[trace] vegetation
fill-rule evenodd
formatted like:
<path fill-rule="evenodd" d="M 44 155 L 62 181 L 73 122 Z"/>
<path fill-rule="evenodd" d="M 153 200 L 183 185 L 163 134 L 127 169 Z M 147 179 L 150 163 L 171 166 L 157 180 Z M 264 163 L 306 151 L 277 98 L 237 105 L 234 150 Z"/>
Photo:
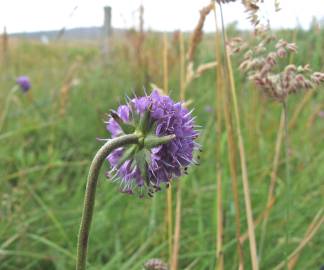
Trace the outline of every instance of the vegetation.
<path fill-rule="evenodd" d="M 103 123 L 107 112 L 133 93 L 142 94 L 144 85 L 148 89 L 152 83 L 164 89 L 165 76 L 163 66 L 167 57 L 168 84 L 169 94 L 177 101 L 183 88 L 183 67 L 179 33 L 167 36 L 168 48 L 165 56 L 165 43 L 161 34 L 129 32 L 126 36 L 113 39 L 110 54 L 106 59 L 95 42 L 82 43 L 57 41 L 47 45 L 29 40 L 10 39 L 0 67 L 0 114 L 17 77 L 22 74 L 29 75 L 33 88 L 26 94 L 18 92 L 10 99 L 9 110 L 0 133 L 0 201 L 0 269 L 74 269 L 76 244 L 87 172 L 94 154 L 102 143 L 95 138 L 107 138 L 108 134 Z M 210 68 L 186 85 L 185 97 L 190 108 L 194 108 L 198 124 L 202 126 L 200 140 L 204 151 L 200 154 L 200 165 L 191 168 L 188 175 L 181 178 L 181 227 L 179 245 L 178 269 L 215 269 L 220 254 L 216 252 L 218 193 L 222 194 L 223 237 L 222 252 L 225 269 L 236 269 L 238 264 L 234 199 L 231 184 L 229 139 L 224 123 L 216 133 L 218 103 L 215 92 L 217 80 L 215 69 Z M 285 210 L 287 206 L 285 182 L 285 162 L 284 147 L 275 146 L 280 131 L 281 105 L 265 98 L 238 68 L 242 58 L 240 54 L 232 57 L 242 135 L 244 142 L 260 269 L 274 269 L 285 260 Z M 289 129 L 289 159 L 291 180 L 288 256 L 301 244 L 303 248 L 294 255 L 295 269 L 319 269 L 324 262 L 323 197 L 324 156 L 323 123 L 324 87 L 305 94 L 290 96 L 288 101 Z M 95 213 L 91 230 L 89 254 L 89 269 L 142 269 L 144 262 L 152 258 L 170 261 L 168 234 L 166 192 L 156 193 L 153 199 L 140 199 L 120 193 L 117 185 L 106 180 L 103 171 L 98 186 Z M 277 31 L 277 36 L 297 43 L 299 49 L 294 58 L 296 65 L 308 63 L 316 70 L 324 70 L 324 30 L 313 26 L 309 31 L 297 30 Z M 248 239 L 245 235 L 247 228 L 239 155 L 235 133 L 234 164 L 238 178 L 238 199 L 241 215 L 240 222 L 245 269 L 251 269 Z M 207 34 L 199 45 L 195 56 L 194 67 L 215 61 L 221 66 L 223 61 L 215 57 L 215 34 Z M 269 187 L 273 172 L 277 176 L 274 199 L 267 211 Z M 172 185 L 172 226 L 175 218 L 177 185 Z M 222 185 L 217 185 L 216 160 L 221 161 Z M 253 40 L 252 35 L 233 29 L 228 34 L 229 38 L 239 34 Z M 184 35 L 184 49 L 188 49 L 190 42 L 188 35 Z M 278 154 L 277 169 L 272 163 Z M 268 212 L 267 226 L 262 225 Z"/>

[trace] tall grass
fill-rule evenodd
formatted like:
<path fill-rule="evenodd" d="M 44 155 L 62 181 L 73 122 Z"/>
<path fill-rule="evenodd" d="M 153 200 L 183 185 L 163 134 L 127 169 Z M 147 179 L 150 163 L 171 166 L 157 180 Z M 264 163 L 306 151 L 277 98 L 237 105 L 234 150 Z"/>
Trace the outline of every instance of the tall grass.
<path fill-rule="evenodd" d="M 237 163 L 240 158 L 237 146 L 241 147 L 241 158 L 243 151 L 248 165 L 248 177 L 253 215 L 258 218 L 252 220 L 256 238 L 263 239 L 258 246 L 262 251 L 259 264 L 262 269 L 282 269 L 286 266 L 282 261 L 285 199 L 284 178 L 284 159 L 279 153 L 277 140 L 280 129 L 281 106 L 266 102 L 257 92 L 257 102 L 251 96 L 251 87 L 244 77 L 236 71 L 237 58 L 231 58 L 233 70 L 221 64 L 206 71 L 186 85 L 186 65 L 180 43 L 173 43 L 169 34 L 168 63 L 168 87 L 162 86 L 174 98 L 191 100 L 197 116 L 197 123 L 203 126 L 200 142 L 203 146 L 200 165 L 189 170 L 189 174 L 181 180 L 181 204 L 168 202 L 162 194 L 157 194 L 153 200 L 140 200 L 117 193 L 119 188 L 101 176 L 92 233 L 89 269 L 140 269 L 146 260 L 155 257 L 164 259 L 177 258 L 176 269 L 214 269 L 222 262 L 214 256 L 224 257 L 223 269 L 234 269 L 241 265 L 246 269 L 251 269 L 247 230 L 251 234 L 247 221 L 251 224 L 252 213 L 246 217 L 244 194 L 241 183 L 234 181 L 247 176 L 238 170 Z M 35 41 L 9 39 L 9 63 L 0 65 L 0 115 L 3 111 L 5 101 L 17 75 L 28 74 L 33 82 L 32 95 L 46 117 L 41 116 L 24 95 L 17 95 L 9 108 L 0 136 L 1 217 L 0 228 L 0 269 L 69 269 L 74 267 L 75 244 L 84 187 L 84 177 L 90 162 L 90 156 L 100 144 L 95 137 L 108 137 L 102 120 L 109 109 L 114 107 L 141 82 L 137 81 L 138 72 L 132 44 L 116 37 L 112 49 L 111 65 L 102 65 L 99 46 L 93 42 L 53 43 L 45 46 Z M 298 110 L 298 115 L 291 125 L 289 159 L 291 170 L 291 192 L 295 198 L 290 213 L 290 239 L 288 261 L 290 269 L 319 269 L 324 254 L 322 249 L 323 239 L 322 181 L 324 173 L 323 162 L 322 118 L 318 113 L 323 103 L 323 92 L 319 88 Z M 298 64 L 309 58 L 315 69 L 322 69 L 324 48 L 321 39 L 323 32 L 296 30 L 296 39 L 301 52 L 294 57 Z M 146 70 L 152 83 L 163 84 L 163 42 L 160 34 L 147 32 L 144 44 L 147 61 Z M 219 51 L 215 52 L 215 35 L 205 34 L 196 50 L 193 71 L 202 63 L 229 61 L 219 45 L 220 37 L 216 37 Z M 60 115 L 61 88 L 67 78 L 68 71 L 77 62 L 77 72 L 71 72 L 71 80 L 79 82 L 70 86 L 64 107 L 65 113 Z M 166 237 L 166 210 L 169 203 L 170 208 L 176 205 L 175 219 L 181 218 L 170 233 L 173 248 L 169 251 L 170 238 Z M 288 101 L 291 109 L 291 122 L 300 100 L 292 96 Z M 235 82 L 236 107 L 232 87 L 226 88 L 224 72 Z M 188 33 L 183 33 L 183 48 L 190 44 Z M 269 189 L 272 173 L 275 173 L 275 188 Z M 293 32 L 285 31 L 276 34 L 289 38 Z M 267 225 L 262 238 L 262 225 L 264 221 Z M 215 162 L 220 162 L 220 170 L 215 170 Z M 217 173 L 222 175 L 220 189 Z M 217 197 L 219 214 L 223 216 L 217 219 Z M 217 250 L 215 240 L 222 241 Z M 209 110 L 216 102 L 216 110 Z M 239 120 L 234 110 L 238 108 Z M 174 235 L 181 237 L 175 242 Z M 240 137 L 237 123 L 240 123 Z"/>
<path fill-rule="evenodd" d="M 168 188 L 167 192 L 166 203 L 166 214 L 167 234 L 168 238 L 169 258 L 169 264 L 172 265 L 173 263 L 172 259 L 173 253 L 173 224 L 172 197 L 172 189 Z M 163 89 L 165 94 L 168 94 L 169 90 L 169 79 L 168 58 L 168 38 L 167 33 L 164 33 L 163 38 Z"/>

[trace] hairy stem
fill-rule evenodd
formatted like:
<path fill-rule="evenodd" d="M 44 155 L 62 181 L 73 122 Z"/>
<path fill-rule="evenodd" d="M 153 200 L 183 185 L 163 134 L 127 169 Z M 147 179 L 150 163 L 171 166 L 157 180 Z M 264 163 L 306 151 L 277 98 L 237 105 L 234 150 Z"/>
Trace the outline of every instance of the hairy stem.
<path fill-rule="evenodd" d="M 94 158 L 91 164 L 88 175 L 86 188 L 82 215 L 81 222 L 78 239 L 77 250 L 77 255 L 76 270 L 84 270 L 86 267 L 86 261 L 88 245 L 88 241 L 91 223 L 93 215 L 93 211 L 95 202 L 95 196 L 99 173 L 102 165 L 107 156 L 115 149 L 129 144 L 134 144 L 138 142 L 138 136 L 134 134 L 117 137 L 108 141 L 99 149 Z"/>

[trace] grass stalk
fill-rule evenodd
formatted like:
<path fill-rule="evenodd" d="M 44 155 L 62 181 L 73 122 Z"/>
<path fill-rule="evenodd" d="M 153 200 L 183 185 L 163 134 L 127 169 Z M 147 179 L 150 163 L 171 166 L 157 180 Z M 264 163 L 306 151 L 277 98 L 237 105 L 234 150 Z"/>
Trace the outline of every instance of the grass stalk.
<path fill-rule="evenodd" d="M 313 94 L 311 94 L 315 91 L 311 91 L 305 95 L 294 111 L 292 119 L 288 126 L 288 119 L 286 119 L 286 112 L 284 108 L 283 109 L 281 115 L 279 127 L 277 137 L 275 149 L 275 154 L 273 164 L 273 168 L 271 174 L 271 180 L 268 193 L 267 207 L 270 211 L 266 211 L 262 225 L 261 233 L 260 248 L 259 255 L 261 259 L 265 237 L 267 224 L 271 208 L 269 208 L 269 205 L 272 205 L 274 201 L 274 194 L 277 176 L 277 173 L 279 162 L 284 130 L 285 130 L 285 135 L 288 129 L 294 126 L 301 111 Z M 293 43 L 296 43 L 297 35 L 297 29 L 295 29 L 292 34 Z M 291 53 L 289 59 L 289 63 L 291 64 L 293 63 L 295 54 Z"/>
<path fill-rule="evenodd" d="M 296 107 L 291 117 L 291 119 L 289 123 L 289 128 L 291 128 L 295 127 L 301 113 L 303 109 L 315 94 L 317 92 L 315 91 L 310 91 L 306 93 Z"/>
<path fill-rule="evenodd" d="M 306 231 L 303 239 L 300 243 L 300 244 L 295 250 L 293 254 L 293 256 L 289 256 L 289 270 L 293 270 L 295 267 L 299 258 L 300 254 L 300 253 L 303 248 L 308 242 L 311 238 L 310 236 L 314 235 L 324 221 L 323 212 L 324 208 L 323 208 L 319 210 L 313 219 L 311 223 L 308 227 Z"/>
<path fill-rule="evenodd" d="M 172 191 L 171 186 L 167 191 L 166 203 L 167 207 L 166 208 L 166 220 L 167 230 L 169 261 L 170 266 L 172 263 L 172 253 L 173 249 L 172 244 L 173 246 L 172 240 L 173 228 L 172 223 L 173 225 L 172 202 Z M 163 89 L 166 95 L 167 93 L 168 95 L 168 87 L 169 82 L 168 73 L 168 38 L 167 33 L 164 33 L 163 38 Z"/>
<path fill-rule="evenodd" d="M 168 95 L 169 79 L 168 62 L 168 38 L 167 33 L 164 33 L 163 36 L 163 89 L 166 95 L 167 93 Z"/>
<path fill-rule="evenodd" d="M 181 202 L 182 200 L 181 195 L 182 197 L 181 179 L 177 184 L 176 204 L 176 211 L 175 224 L 174 237 L 174 241 L 171 265 L 171 270 L 177 270 L 178 268 L 178 261 L 180 245 L 181 222 Z"/>
<path fill-rule="evenodd" d="M 270 211 L 274 204 L 274 200 L 272 200 L 268 206 L 263 210 L 255 220 L 254 223 L 254 228 L 256 229 L 261 222 L 265 218 L 266 214 Z M 248 231 L 243 232 L 240 239 L 241 245 L 247 240 L 248 236 Z"/>
<path fill-rule="evenodd" d="M 230 55 L 226 47 L 227 40 L 225 31 L 222 8 L 220 4 L 222 24 L 224 48 L 226 59 L 226 63 L 229 80 L 230 88 L 232 99 L 236 129 L 237 136 L 239 149 L 240 160 L 241 162 L 242 178 L 244 197 L 248 227 L 248 232 L 250 248 L 250 252 L 252 265 L 252 269 L 255 270 L 259 269 L 257 254 L 257 249 L 255 237 L 254 225 L 252 207 L 249 184 L 248 175 L 248 171 L 246 161 L 245 150 L 243 138 L 241 128 L 241 124 L 240 116 L 238 108 L 238 104 L 235 85 L 233 72 Z"/>
<path fill-rule="evenodd" d="M 75 76 L 77 72 L 78 67 L 82 64 L 80 60 L 78 60 L 69 67 L 66 72 L 66 76 L 65 77 L 62 85 L 60 91 L 59 101 L 60 103 L 59 114 L 60 116 L 64 116 L 66 111 L 66 108 L 68 103 L 70 91 L 72 87 L 73 79 Z"/>
<path fill-rule="evenodd" d="M 180 100 L 184 101 L 185 99 L 185 93 L 186 89 L 185 84 L 185 51 L 183 34 L 180 30 L 179 35 L 179 40 L 180 56 L 180 60 L 179 58 L 180 64 Z"/>
<path fill-rule="evenodd" d="M 308 233 L 306 232 L 305 236 L 303 239 L 295 249 L 288 257 L 287 255 L 287 259 L 279 264 L 273 269 L 275 270 L 280 270 L 284 268 L 285 266 L 290 270 L 292 269 L 294 260 L 298 255 L 305 247 L 311 240 L 324 223 L 324 219 L 323 215 L 319 215 L 317 214 L 313 220 L 311 225 L 309 228 Z M 323 210 L 322 208 L 319 212 L 321 213 Z M 319 219 L 318 221 L 316 220 Z M 288 265 L 287 263 L 288 260 Z"/>
<path fill-rule="evenodd" d="M 311 128 L 314 123 L 322 110 L 324 109 L 324 104 L 321 104 L 317 105 L 313 112 L 308 118 L 306 123 L 306 127 L 307 129 Z"/>
<path fill-rule="evenodd" d="M 217 178 L 217 232 L 216 253 L 217 261 L 216 266 L 216 270 L 223 270 L 224 268 L 224 259 L 223 246 L 224 230 L 223 226 L 224 222 L 223 223 L 223 218 L 222 187 L 222 172 L 220 167 L 218 163 L 217 165 L 217 174 L 216 172 Z"/>
<path fill-rule="evenodd" d="M 178 268 L 178 261 L 180 245 L 181 222 L 181 211 L 182 191 L 181 180 L 177 183 L 176 206 L 175 226 L 174 233 L 174 240 L 172 253 L 171 260 L 171 270 L 177 270 Z M 185 56 L 183 35 L 181 31 L 179 34 L 179 43 L 180 55 L 179 59 L 180 63 L 180 79 L 179 77 L 180 85 L 180 99 L 181 101 L 185 101 L 185 89 L 186 91 L 185 82 Z"/>
<path fill-rule="evenodd" d="M 226 132 L 227 136 L 228 148 L 228 159 L 231 178 L 231 187 L 233 195 L 235 214 L 236 235 L 237 245 L 237 249 L 239 260 L 239 269 L 242 270 L 244 269 L 244 257 L 241 240 L 241 233 L 240 210 L 239 204 L 238 181 L 236 163 L 236 147 L 234 137 L 233 125 L 231 119 L 232 118 L 231 113 L 229 109 L 229 100 L 228 94 L 225 90 L 224 85 L 224 81 L 220 78 L 224 78 L 224 71 L 221 65 L 216 66 L 216 71 L 217 81 L 216 81 L 218 92 L 218 99 L 220 102 L 217 107 L 221 108 L 222 106 L 225 122 Z M 221 37 L 217 21 L 217 17 L 216 10 L 214 10 L 214 15 L 216 30 L 215 42 L 216 56 L 219 62 L 221 62 Z M 220 115 L 221 111 L 217 113 Z"/>
<path fill-rule="evenodd" d="M 223 270 L 224 268 L 223 237 L 224 239 L 223 216 L 223 202 L 222 190 L 223 192 L 222 183 L 222 168 L 221 159 L 222 161 L 221 152 L 221 140 L 219 139 L 215 149 L 216 155 L 216 194 L 217 223 L 216 238 L 216 255 L 217 261 L 216 266 L 216 270 Z M 222 79 L 222 66 L 217 64 L 216 69 L 216 81 L 215 85 L 216 97 L 216 125 L 215 123 L 216 131 L 216 137 L 220 138 L 222 130 L 222 119 L 223 97 L 223 87 L 224 87 Z M 215 47 L 216 61 L 221 62 L 220 41 L 219 31 L 217 21 L 215 6 L 214 10 L 213 10 L 215 22 L 216 31 L 215 42 Z"/>
<path fill-rule="evenodd" d="M 284 126 L 284 113 L 282 110 L 280 122 L 278 130 L 275 148 L 275 152 L 271 174 L 271 179 L 268 194 L 266 209 L 268 209 L 265 213 L 265 215 L 262 224 L 261 235 L 259 249 L 259 256 L 261 260 L 262 255 L 267 227 L 268 220 L 271 208 L 268 206 L 272 205 L 274 200 L 275 200 L 274 195 L 275 187 L 277 180 L 277 171 L 279 163 L 281 148 L 283 136 Z"/>
<path fill-rule="evenodd" d="M 285 214 L 285 252 L 286 264 L 286 268 L 289 269 L 289 262 L 288 257 L 290 237 L 289 225 L 291 202 L 291 181 L 290 172 L 289 151 L 289 139 L 288 128 L 289 130 L 288 123 L 288 114 L 287 99 L 282 102 L 284 117 L 284 133 L 285 155 L 285 182 L 286 200 L 285 205 L 286 209 Z"/>
<path fill-rule="evenodd" d="M 6 99 L 3 111 L 1 115 L 0 122 L 0 133 L 4 125 L 9 109 L 10 103 L 13 97 L 13 96 L 18 89 L 19 88 L 16 84 L 10 91 Z"/>

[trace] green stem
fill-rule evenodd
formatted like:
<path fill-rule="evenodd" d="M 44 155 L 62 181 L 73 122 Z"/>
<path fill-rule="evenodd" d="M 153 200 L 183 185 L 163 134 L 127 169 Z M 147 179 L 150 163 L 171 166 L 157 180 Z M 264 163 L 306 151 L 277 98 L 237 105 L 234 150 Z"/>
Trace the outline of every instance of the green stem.
<path fill-rule="evenodd" d="M 45 121 L 46 120 L 46 116 L 43 111 L 39 104 L 33 99 L 31 102 L 32 105 L 37 112 L 38 112 L 42 119 L 43 120 Z"/>
<path fill-rule="evenodd" d="M 87 180 L 87 184 L 85 193 L 84 204 L 82 215 L 81 222 L 78 239 L 77 250 L 77 257 L 76 270 L 84 270 L 86 267 L 86 261 L 88 245 L 88 241 L 93 212 L 95 201 L 95 196 L 97 183 L 100 170 L 103 163 L 106 158 L 111 152 L 117 148 L 130 144 L 137 144 L 139 139 L 138 135 L 133 134 L 129 135 L 124 135 L 110 140 L 101 147 L 96 154 L 91 164 Z"/>
<path fill-rule="evenodd" d="M 10 91 L 6 99 L 6 100 L 3 112 L 2 111 L 0 122 L 0 133 L 2 129 L 5 122 L 6 117 L 9 110 L 9 106 L 12 98 L 14 94 L 19 88 L 16 84 Z"/>
<path fill-rule="evenodd" d="M 285 258 L 286 268 L 289 269 L 289 261 L 288 257 L 289 253 L 289 242 L 290 234 L 289 230 L 290 216 L 291 192 L 290 168 L 289 155 L 289 146 L 288 125 L 288 113 L 287 102 L 285 99 L 282 104 L 283 105 L 284 117 L 284 127 L 285 133 L 284 131 L 285 137 L 284 135 L 285 141 L 285 158 L 286 188 L 285 187 L 286 193 L 286 201 L 285 206 L 286 204 L 285 231 Z"/>

